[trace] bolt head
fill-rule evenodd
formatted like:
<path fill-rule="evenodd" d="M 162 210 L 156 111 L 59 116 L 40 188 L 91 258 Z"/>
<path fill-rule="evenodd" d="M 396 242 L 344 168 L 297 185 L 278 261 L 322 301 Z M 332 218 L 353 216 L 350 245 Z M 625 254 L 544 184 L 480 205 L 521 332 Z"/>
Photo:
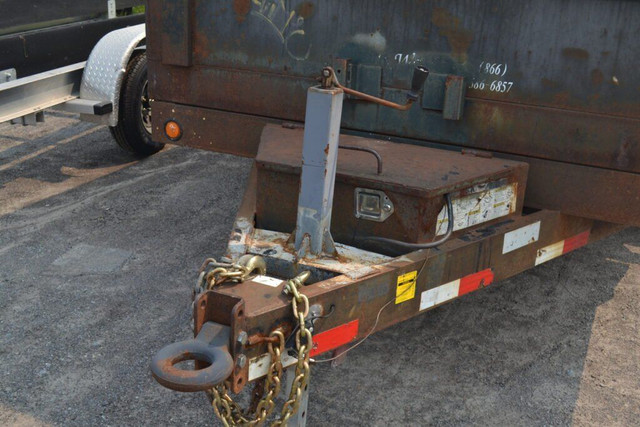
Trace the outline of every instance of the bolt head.
<path fill-rule="evenodd" d="M 246 357 L 244 354 L 241 354 L 237 357 L 236 362 L 237 367 L 242 368 L 246 365 L 247 358 Z"/>
<path fill-rule="evenodd" d="M 309 311 L 309 315 L 312 317 L 318 317 L 322 315 L 323 313 L 323 307 L 319 304 L 314 304 L 310 307 Z"/>
<path fill-rule="evenodd" d="M 247 343 L 248 337 L 247 333 L 245 331 L 241 331 L 238 335 L 237 340 L 237 342 L 243 345 L 244 345 Z"/>
<path fill-rule="evenodd" d="M 387 203 L 384 203 L 382 207 L 383 211 L 388 212 L 389 212 L 393 209 L 392 208 L 391 204 Z"/>

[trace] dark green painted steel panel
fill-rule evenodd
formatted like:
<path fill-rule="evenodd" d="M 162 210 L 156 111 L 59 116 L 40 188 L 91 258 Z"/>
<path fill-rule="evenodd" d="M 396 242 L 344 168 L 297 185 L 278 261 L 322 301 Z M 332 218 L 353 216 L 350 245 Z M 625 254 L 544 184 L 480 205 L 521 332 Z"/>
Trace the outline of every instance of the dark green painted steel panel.
<path fill-rule="evenodd" d="M 340 79 L 355 88 L 367 88 L 393 101 L 404 101 L 415 64 L 426 65 L 433 73 L 425 85 L 425 97 L 408 112 L 399 112 L 348 98 L 344 105 L 343 128 L 401 138 L 486 150 L 495 153 L 633 173 L 640 173 L 640 75 L 636 70 L 640 51 L 640 2 L 605 0 L 394 0 L 319 0 L 311 1 L 289 0 L 191 0 L 193 8 L 191 30 L 182 39 L 175 37 L 174 48 L 191 42 L 192 68 L 179 68 L 161 64 L 161 53 L 162 23 L 166 21 L 168 0 L 150 0 L 148 12 L 149 26 L 150 66 L 156 100 L 283 120 L 303 121 L 306 91 L 324 66 L 342 64 Z M 546 191 L 560 192 L 573 214 L 588 202 L 588 189 L 583 189 L 577 174 L 572 187 L 534 189 L 537 196 Z M 445 108 L 445 98 L 454 101 L 456 92 L 446 93 L 446 81 L 455 81 L 455 75 L 464 78 L 465 95 L 460 119 L 456 121 L 460 108 Z M 614 175 L 619 181 L 599 184 L 612 190 L 628 184 L 627 174 Z M 629 201 L 640 206 L 640 198 Z"/>

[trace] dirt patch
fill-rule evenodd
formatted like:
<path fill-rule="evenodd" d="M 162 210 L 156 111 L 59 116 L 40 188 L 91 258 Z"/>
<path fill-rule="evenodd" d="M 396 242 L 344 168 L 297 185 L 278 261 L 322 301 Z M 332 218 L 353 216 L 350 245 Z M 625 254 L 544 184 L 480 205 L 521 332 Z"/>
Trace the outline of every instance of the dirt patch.
<path fill-rule="evenodd" d="M 640 264 L 630 264 L 627 273 L 615 288 L 613 298 L 597 308 L 580 385 L 580 391 L 574 415 L 574 423 L 579 426 L 604 425 L 610 426 L 619 425 L 637 425 L 640 421 L 640 343 L 638 336 L 640 329 Z"/>
<path fill-rule="evenodd" d="M 6 184 L 0 188 L 0 216 L 14 212 L 26 206 L 62 193 L 120 170 L 136 163 L 132 162 L 125 164 L 104 168 L 82 170 L 68 167 L 61 168 L 61 173 L 70 177 L 62 182 L 48 182 L 35 179 L 25 178 L 19 178 Z"/>

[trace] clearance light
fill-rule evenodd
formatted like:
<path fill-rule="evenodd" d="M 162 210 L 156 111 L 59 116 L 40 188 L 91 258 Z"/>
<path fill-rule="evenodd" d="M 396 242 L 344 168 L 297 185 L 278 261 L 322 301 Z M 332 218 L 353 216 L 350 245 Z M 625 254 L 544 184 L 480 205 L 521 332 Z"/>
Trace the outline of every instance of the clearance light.
<path fill-rule="evenodd" d="M 171 140 L 176 141 L 180 139 L 182 135 L 182 130 L 180 126 L 176 121 L 170 120 L 165 123 L 165 128 L 164 128 L 166 136 Z"/>

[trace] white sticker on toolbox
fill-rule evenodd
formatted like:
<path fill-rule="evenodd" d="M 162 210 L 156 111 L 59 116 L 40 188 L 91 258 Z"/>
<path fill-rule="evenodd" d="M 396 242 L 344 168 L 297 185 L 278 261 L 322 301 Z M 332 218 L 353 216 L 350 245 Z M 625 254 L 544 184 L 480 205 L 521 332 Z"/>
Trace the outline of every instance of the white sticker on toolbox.
<path fill-rule="evenodd" d="M 258 275 L 251 280 L 268 286 L 275 287 L 276 287 L 283 283 L 283 280 L 267 276 L 262 275 Z"/>
<path fill-rule="evenodd" d="M 517 200 L 517 183 L 512 183 L 461 197 L 452 200 L 453 209 L 454 225 L 453 230 L 455 231 L 467 228 L 505 216 L 515 212 Z M 448 218 L 446 205 L 438 215 L 436 236 L 445 234 L 448 226 Z"/>
<path fill-rule="evenodd" d="M 539 221 L 534 223 L 507 233 L 504 235 L 503 248 L 502 253 L 505 254 L 513 251 L 538 241 L 539 239 L 540 228 L 541 222 Z"/>
<path fill-rule="evenodd" d="M 249 365 L 248 377 L 248 381 L 252 381 L 267 375 L 269 367 L 271 363 L 271 357 L 269 353 L 266 353 L 261 356 L 251 359 Z M 281 359 L 283 367 L 284 368 L 291 366 L 297 362 L 297 358 L 290 356 L 285 352 L 281 355 Z"/>

